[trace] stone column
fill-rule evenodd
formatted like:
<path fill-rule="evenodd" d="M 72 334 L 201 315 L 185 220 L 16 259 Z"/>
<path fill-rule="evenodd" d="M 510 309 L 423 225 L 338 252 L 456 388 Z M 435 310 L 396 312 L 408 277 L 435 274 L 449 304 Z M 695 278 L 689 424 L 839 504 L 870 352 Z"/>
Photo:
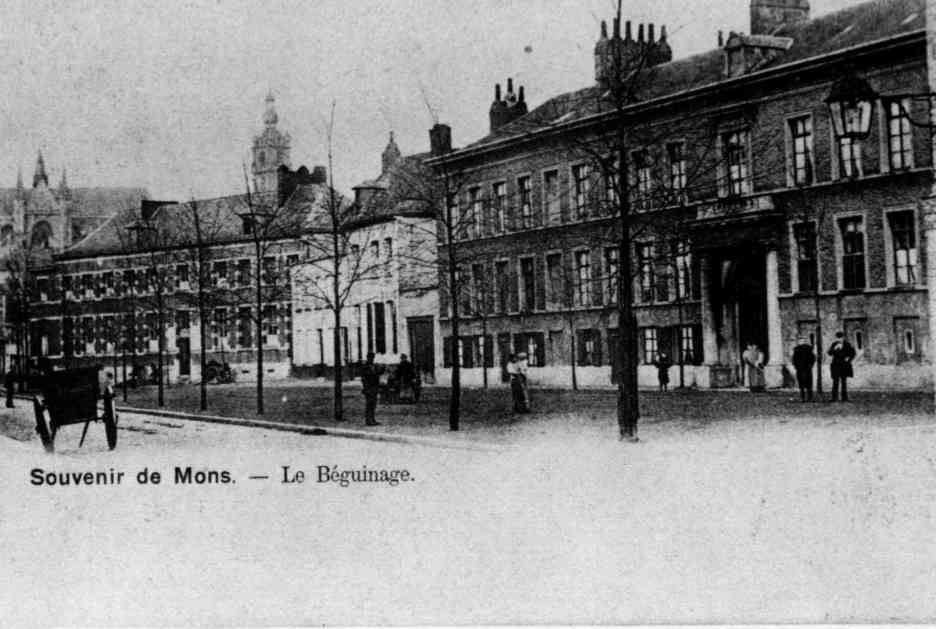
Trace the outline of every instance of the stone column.
<path fill-rule="evenodd" d="M 701 254 L 700 259 L 700 285 L 702 337 L 704 361 L 705 368 L 703 377 L 708 377 L 709 382 L 700 382 L 701 386 L 712 386 L 711 377 L 711 366 L 718 364 L 718 357 L 717 334 L 711 296 L 711 254 Z"/>
<path fill-rule="evenodd" d="M 768 337 L 768 347 L 769 361 L 764 373 L 769 387 L 782 387 L 782 367 L 784 363 L 784 353 L 782 339 L 782 327 L 780 314 L 779 297 L 778 252 L 772 247 L 766 254 L 766 275 L 765 279 L 766 295 L 766 318 Z"/>

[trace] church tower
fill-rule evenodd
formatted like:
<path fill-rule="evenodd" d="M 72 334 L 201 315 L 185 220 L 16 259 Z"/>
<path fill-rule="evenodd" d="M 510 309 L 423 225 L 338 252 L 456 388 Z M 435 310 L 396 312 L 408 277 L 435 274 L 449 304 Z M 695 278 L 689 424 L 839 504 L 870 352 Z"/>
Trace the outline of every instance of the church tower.
<path fill-rule="evenodd" d="M 253 157 L 252 170 L 255 191 L 260 193 L 267 192 L 275 192 L 277 188 L 277 170 L 280 165 L 290 166 L 290 138 L 288 134 L 282 132 L 277 128 L 278 118 L 275 108 L 275 99 L 271 91 L 266 98 L 266 109 L 263 117 L 264 129 L 260 135 L 255 136 L 252 149 Z"/>

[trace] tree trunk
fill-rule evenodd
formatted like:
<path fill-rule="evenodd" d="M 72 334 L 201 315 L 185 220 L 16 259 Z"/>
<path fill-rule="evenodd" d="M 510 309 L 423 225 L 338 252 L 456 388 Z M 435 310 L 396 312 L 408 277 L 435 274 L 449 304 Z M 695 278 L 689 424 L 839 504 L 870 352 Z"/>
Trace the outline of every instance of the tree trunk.
<path fill-rule="evenodd" d="M 164 305 L 162 297 L 160 296 L 158 304 L 157 324 L 159 331 L 157 350 L 157 375 L 158 379 L 157 398 L 157 404 L 160 408 L 164 406 L 164 371 L 163 367 L 165 350 L 165 316 Z"/>
<path fill-rule="evenodd" d="M 573 391 L 578 391 L 577 372 L 577 363 L 576 350 L 577 350 L 575 338 L 574 319 L 570 317 L 569 321 L 570 337 L 570 355 L 571 377 Z"/>
<path fill-rule="evenodd" d="M 482 370 L 483 388 L 488 390 L 488 372 L 487 368 L 488 356 L 484 352 L 487 336 L 487 318 L 486 314 L 482 316 L 481 324 L 482 322 L 482 337 L 481 341 L 482 347 L 482 362 L 481 366 Z"/>
<path fill-rule="evenodd" d="M 461 386 L 460 375 L 459 334 L 460 336 L 458 293 L 458 288 L 456 282 L 456 262 L 453 247 L 453 239 L 449 237 L 449 267 L 448 272 L 449 276 L 450 296 L 452 312 L 451 322 L 452 336 L 451 359 L 452 366 L 451 387 L 449 410 L 449 426 L 451 431 L 459 431 Z M 448 226 L 451 230 L 451 222 Z"/>
<path fill-rule="evenodd" d="M 625 187 L 628 175 L 627 158 L 623 146 L 623 138 L 619 136 L 619 173 L 620 234 L 619 245 L 618 299 L 619 359 L 621 367 L 621 375 L 618 385 L 618 423 L 621 436 L 628 439 L 636 439 L 639 414 L 637 382 L 637 348 L 636 319 L 633 308 L 633 289 L 630 277 L 631 267 L 630 234 L 630 209 L 629 190 Z"/>
<path fill-rule="evenodd" d="M 262 306 L 262 285 L 261 270 L 262 262 L 259 241 L 255 240 L 256 250 L 256 280 L 255 284 L 256 292 L 256 308 L 257 308 L 255 320 L 257 322 L 256 329 L 256 348 L 257 352 L 256 365 L 257 372 L 256 401 L 257 415 L 264 415 L 263 384 L 264 370 L 263 351 L 264 344 L 263 333 L 263 324 L 264 318 Z"/>

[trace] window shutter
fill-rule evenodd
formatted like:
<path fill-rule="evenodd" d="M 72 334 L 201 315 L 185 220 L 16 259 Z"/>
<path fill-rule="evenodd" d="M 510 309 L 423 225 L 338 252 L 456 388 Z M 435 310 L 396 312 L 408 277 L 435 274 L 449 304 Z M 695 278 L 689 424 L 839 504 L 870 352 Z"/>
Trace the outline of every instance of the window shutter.
<path fill-rule="evenodd" d="M 600 330 L 593 330 L 592 332 L 594 344 L 594 363 L 597 367 L 603 365 L 602 347 L 601 340 L 601 334 Z"/>
<path fill-rule="evenodd" d="M 484 335 L 483 340 L 484 368 L 491 368 L 494 366 L 493 353 L 494 349 L 493 338 L 491 335 Z"/>
<path fill-rule="evenodd" d="M 535 307 L 539 310 L 545 310 L 546 306 L 546 288 L 548 280 L 546 276 L 546 272 L 545 257 L 538 255 L 534 259 L 534 275 L 535 297 Z"/>
<path fill-rule="evenodd" d="M 704 363 L 704 353 L 702 339 L 702 328 L 701 324 L 696 324 L 692 326 L 693 348 L 693 364 L 700 365 Z"/>
<path fill-rule="evenodd" d="M 519 281 L 518 266 L 516 260 L 511 260 L 508 264 L 510 283 L 509 287 L 510 301 L 510 311 L 515 312 L 519 311 L 519 288 L 518 279 Z"/>
<path fill-rule="evenodd" d="M 535 345 L 536 362 L 537 366 L 541 366 L 545 365 L 545 349 L 544 334 L 539 332 L 533 334 Z"/>
<path fill-rule="evenodd" d="M 467 336 L 462 338 L 462 366 L 465 368 L 474 368 L 475 341 L 475 337 Z"/>
<path fill-rule="evenodd" d="M 443 340 L 443 368 L 452 368 L 452 337 L 445 337 Z"/>

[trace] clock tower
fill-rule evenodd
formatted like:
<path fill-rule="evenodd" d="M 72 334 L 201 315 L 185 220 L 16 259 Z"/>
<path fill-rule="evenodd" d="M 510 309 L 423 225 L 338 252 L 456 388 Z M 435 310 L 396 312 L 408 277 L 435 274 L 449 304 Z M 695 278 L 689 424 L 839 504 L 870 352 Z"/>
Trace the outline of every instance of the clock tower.
<path fill-rule="evenodd" d="M 277 185 L 277 170 L 282 164 L 290 168 L 290 136 L 277 128 L 278 118 L 275 108 L 275 99 L 271 91 L 266 98 L 266 109 L 263 116 L 264 128 L 260 135 L 255 136 L 252 150 L 253 156 L 252 171 L 255 191 L 259 193 L 270 192 L 275 192 Z"/>

